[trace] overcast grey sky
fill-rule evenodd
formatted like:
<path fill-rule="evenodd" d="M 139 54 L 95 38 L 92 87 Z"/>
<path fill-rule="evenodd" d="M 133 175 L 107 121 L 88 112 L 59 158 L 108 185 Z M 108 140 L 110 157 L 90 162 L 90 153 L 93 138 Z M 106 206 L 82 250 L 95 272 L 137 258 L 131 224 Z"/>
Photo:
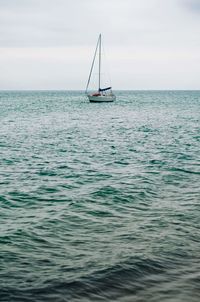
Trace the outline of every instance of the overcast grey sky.
<path fill-rule="evenodd" d="M 92 58 L 99 33 L 102 33 L 107 59 L 114 89 L 200 89 L 200 0 L 0 0 L 0 89 L 85 89 Z"/>

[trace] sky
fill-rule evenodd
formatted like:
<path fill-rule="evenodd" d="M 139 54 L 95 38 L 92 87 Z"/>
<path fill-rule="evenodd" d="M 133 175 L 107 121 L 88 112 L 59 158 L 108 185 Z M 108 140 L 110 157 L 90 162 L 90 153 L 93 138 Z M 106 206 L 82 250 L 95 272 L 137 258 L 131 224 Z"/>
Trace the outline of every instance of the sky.
<path fill-rule="evenodd" d="M 200 89 L 200 0 L 54 0 L 0 0 L 0 90 L 45 89 L 84 90 L 87 82 L 90 67 L 99 33 L 101 33 L 113 87 L 114 90 L 127 89 L 133 90 L 148 89 Z"/>

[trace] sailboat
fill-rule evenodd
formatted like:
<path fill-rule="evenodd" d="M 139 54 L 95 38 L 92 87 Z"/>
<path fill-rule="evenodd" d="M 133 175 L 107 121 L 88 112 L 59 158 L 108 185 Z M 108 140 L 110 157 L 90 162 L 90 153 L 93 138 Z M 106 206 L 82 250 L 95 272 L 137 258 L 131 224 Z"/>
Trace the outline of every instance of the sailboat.
<path fill-rule="evenodd" d="M 86 90 L 85 92 L 90 102 L 112 102 L 116 100 L 116 97 L 112 91 L 112 87 L 111 86 L 103 88 L 101 88 L 101 72 L 102 50 L 101 52 L 102 44 L 102 38 L 100 33 L 97 43 L 94 56 L 92 63 L 86 88 Z M 98 55 L 98 88 L 95 92 L 91 93 L 88 92 L 88 89 L 90 82 L 94 66 L 95 60 Z"/>

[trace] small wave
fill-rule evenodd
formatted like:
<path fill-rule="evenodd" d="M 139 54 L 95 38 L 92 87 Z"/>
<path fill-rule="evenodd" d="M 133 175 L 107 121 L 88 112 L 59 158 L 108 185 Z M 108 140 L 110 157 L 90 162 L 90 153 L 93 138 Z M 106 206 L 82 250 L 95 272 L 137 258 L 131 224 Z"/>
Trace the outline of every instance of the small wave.
<path fill-rule="evenodd" d="M 171 171 L 180 172 L 192 174 L 200 175 L 200 172 L 198 171 L 193 171 L 180 168 L 172 168 L 170 169 Z"/>

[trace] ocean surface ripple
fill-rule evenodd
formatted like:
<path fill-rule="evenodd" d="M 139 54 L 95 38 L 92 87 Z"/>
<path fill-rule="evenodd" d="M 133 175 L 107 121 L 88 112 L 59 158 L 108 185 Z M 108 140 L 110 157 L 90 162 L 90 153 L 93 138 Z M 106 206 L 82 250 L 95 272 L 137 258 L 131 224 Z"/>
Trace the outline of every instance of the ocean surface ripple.
<path fill-rule="evenodd" d="M 66 301 L 179 302 L 200 302 L 200 91 L 118 91 L 116 103 L 89 104 L 80 91 L 2 91 L 0 96 L 0 300 L 5 302 L 42 301 L 62 302 Z"/>

